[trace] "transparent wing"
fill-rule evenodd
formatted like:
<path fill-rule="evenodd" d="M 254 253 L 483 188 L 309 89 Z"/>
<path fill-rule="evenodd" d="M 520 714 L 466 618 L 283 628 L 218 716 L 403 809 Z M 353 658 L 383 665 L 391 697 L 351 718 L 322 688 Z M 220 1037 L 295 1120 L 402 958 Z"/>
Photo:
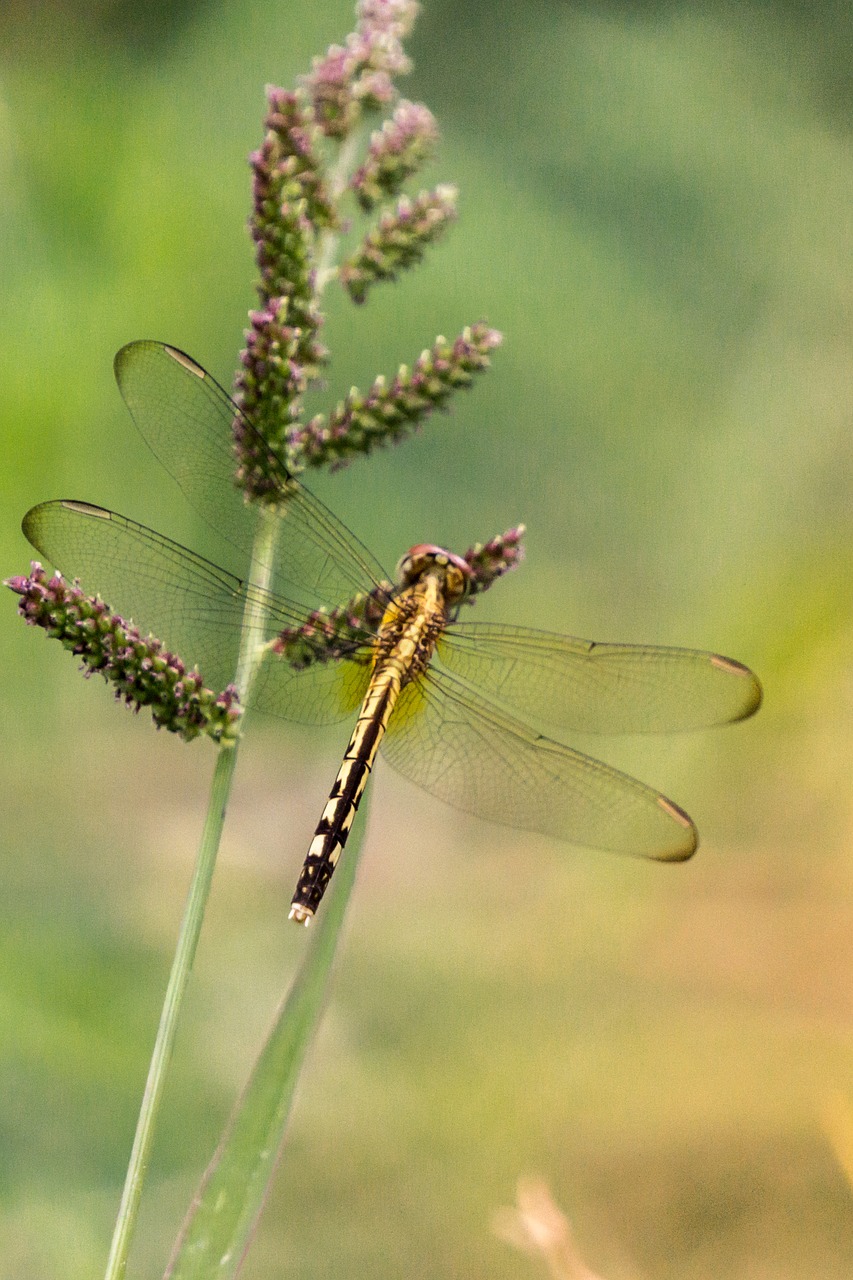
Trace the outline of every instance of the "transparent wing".
<path fill-rule="evenodd" d="M 705 651 L 661 647 L 594 642 L 521 628 L 464 622 L 451 627 L 437 646 L 441 662 L 456 675 L 531 720 L 586 733 L 670 732 L 704 727 L 743 719 L 757 711 L 762 695 L 760 683 L 753 673 L 736 661 Z"/>
<path fill-rule="evenodd" d="M 269 451 L 261 436 L 214 379 L 188 355 L 161 342 L 141 341 L 124 346 L 115 356 L 114 371 L 121 394 L 143 438 L 183 492 L 188 502 L 219 535 L 247 556 L 252 552 L 257 513 L 244 499 L 235 482 L 236 461 L 232 431 L 235 418 L 240 419 L 247 435 L 254 437 L 256 452 Z M 278 594 L 297 594 L 312 604 L 336 605 L 383 580 L 386 575 L 370 553 L 323 504 L 293 479 L 282 492 L 280 509 L 285 521 L 271 585 Z"/>
<path fill-rule="evenodd" d="M 404 688 L 381 748 L 386 759 L 405 776 L 454 807 L 498 823 L 551 836 L 585 846 L 666 861 L 681 861 L 691 856 L 697 845 L 697 832 L 688 816 L 660 793 L 594 759 L 540 735 L 473 696 L 450 675 L 432 673 Z"/>
<path fill-rule="evenodd" d="M 145 634 L 152 633 L 190 667 L 197 667 L 206 685 L 220 692 L 234 677 L 247 599 L 262 604 L 267 619 L 252 638 L 262 645 L 285 628 L 301 625 L 305 612 L 279 597 L 248 586 L 245 582 L 157 533 L 122 516 L 88 504 L 62 501 L 40 504 L 25 515 L 23 531 L 36 550 L 67 576 L 78 578 L 87 594 L 99 594 L 111 610 L 132 622 Z M 266 656 L 249 705 L 309 724 L 329 723 L 345 718 L 360 704 L 370 676 L 363 650 L 355 642 L 351 660 L 317 663 L 299 672 L 274 655 Z M 372 637 L 365 631 L 362 644 L 369 646 Z"/>

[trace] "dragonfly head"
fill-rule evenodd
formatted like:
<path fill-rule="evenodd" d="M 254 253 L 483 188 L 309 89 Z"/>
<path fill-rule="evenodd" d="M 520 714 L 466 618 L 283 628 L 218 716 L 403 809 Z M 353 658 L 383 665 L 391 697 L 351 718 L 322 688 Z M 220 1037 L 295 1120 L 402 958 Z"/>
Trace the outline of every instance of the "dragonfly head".
<path fill-rule="evenodd" d="M 433 544 L 418 544 L 410 549 L 400 560 L 397 570 L 398 580 L 403 587 L 410 586 L 428 574 L 434 574 L 441 578 L 443 593 L 448 604 L 458 604 L 468 595 L 473 577 L 471 568 L 463 558 Z"/>

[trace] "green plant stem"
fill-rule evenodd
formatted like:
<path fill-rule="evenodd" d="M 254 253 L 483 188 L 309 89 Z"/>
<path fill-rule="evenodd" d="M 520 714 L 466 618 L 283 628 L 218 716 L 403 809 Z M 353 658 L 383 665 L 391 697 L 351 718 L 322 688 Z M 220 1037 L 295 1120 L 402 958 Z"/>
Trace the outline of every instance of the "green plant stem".
<path fill-rule="evenodd" d="M 334 201 L 339 201 L 345 190 L 359 151 L 364 130 L 356 128 L 343 143 L 329 177 L 329 190 Z M 318 301 L 326 286 L 336 273 L 335 259 L 340 239 L 340 232 L 336 230 L 325 230 L 319 238 L 316 255 L 315 296 Z"/>
<path fill-rule="evenodd" d="M 226 810 L 236 765 L 238 742 L 220 747 L 213 776 L 205 824 L 179 934 L 146 1083 L 104 1280 L 118 1280 L 125 1275 L 129 1250 L 135 1225 L 168 1067 L 174 1044 L 181 1007 L 192 969 L 221 838 Z M 253 638 L 263 634 L 265 615 L 264 597 L 250 590 L 244 612 L 242 637 L 235 678 L 241 702 L 244 706 L 265 650 Z M 279 519 L 271 513 L 260 511 L 249 575 L 252 584 L 264 590 L 271 577 Z"/>
<path fill-rule="evenodd" d="M 263 636 L 267 615 L 267 602 L 265 594 L 271 582 L 277 540 L 281 525 L 281 517 L 275 512 L 260 507 L 258 511 L 258 524 L 254 539 L 249 581 L 259 591 L 249 591 L 243 615 L 243 636 L 235 676 L 235 684 L 239 692 L 241 704 L 246 705 L 256 675 L 268 647 L 262 643 L 252 643 L 252 636 Z"/>
<path fill-rule="evenodd" d="M 209 804 L 199 851 L 186 904 L 146 1083 L 117 1221 L 104 1280 L 117 1280 L 125 1274 L 129 1249 L 152 1145 L 156 1120 L 164 1088 L 166 1072 L 174 1044 L 179 1014 L 193 964 L 216 859 L 237 755 L 237 743 L 219 748 L 211 788 Z"/>

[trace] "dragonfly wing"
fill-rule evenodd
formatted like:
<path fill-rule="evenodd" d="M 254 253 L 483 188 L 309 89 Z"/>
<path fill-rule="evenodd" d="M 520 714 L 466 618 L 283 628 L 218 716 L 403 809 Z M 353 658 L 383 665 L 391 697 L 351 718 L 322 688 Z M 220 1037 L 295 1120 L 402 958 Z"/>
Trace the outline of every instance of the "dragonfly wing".
<path fill-rule="evenodd" d="M 249 704 L 262 712 L 280 716 L 300 724 L 311 725 L 333 724 L 352 717 L 361 705 L 369 685 L 372 664 L 366 654 L 355 654 L 352 659 L 321 662 L 304 669 L 293 668 L 278 656 L 270 654 L 258 672 Z"/>
<path fill-rule="evenodd" d="M 87 595 L 99 594 L 109 608 L 137 626 L 144 635 L 152 633 L 188 666 L 197 667 L 206 685 L 219 692 L 234 679 L 247 599 L 260 603 L 267 619 L 253 637 L 260 646 L 284 628 L 299 627 L 305 613 L 279 598 L 258 589 L 159 534 L 120 515 L 83 503 L 58 501 L 41 504 L 26 514 L 23 526 L 25 535 L 40 554 L 65 574 L 77 577 Z M 269 654 L 261 667 L 250 706 L 307 723 L 330 723 L 344 718 L 360 703 L 370 673 L 363 661 L 317 662 L 300 671 Z"/>
<path fill-rule="evenodd" d="M 252 554 L 258 510 L 246 502 L 234 479 L 237 463 L 233 445 L 233 425 L 238 419 L 246 436 L 252 438 L 255 456 L 271 453 L 268 445 L 213 377 L 182 351 L 159 342 L 141 341 L 125 345 L 115 356 L 114 369 L 119 389 L 143 438 L 185 495 L 188 502 L 219 535 L 246 556 Z M 335 606 L 385 579 L 381 566 L 333 514 L 293 479 L 282 490 L 279 512 L 285 520 L 281 536 L 281 553 L 274 567 L 273 587 L 278 594 L 299 594 L 312 604 Z"/>
<path fill-rule="evenodd" d="M 403 689 L 383 744 L 383 756 L 402 774 L 451 805 L 497 823 L 549 835 L 581 845 L 666 861 L 680 861 L 690 857 L 697 845 L 697 833 L 688 815 L 656 791 L 603 763 L 538 734 L 475 697 L 451 677 L 426 675 Z"/>
<path fill-rule="evenodd" d="M 594 733 L 668 732 L 700 728 L 742 719 L 756 712 L 762 697 L 761 684 L 750 670 L 731 659 L 705 651 L 652 646 L 600 643 L 516 627 L 464 623 L 451 627 L 437 646 L 441 663 L 459 677 L 534 722 L 543 722 L 579 732 Z"/>

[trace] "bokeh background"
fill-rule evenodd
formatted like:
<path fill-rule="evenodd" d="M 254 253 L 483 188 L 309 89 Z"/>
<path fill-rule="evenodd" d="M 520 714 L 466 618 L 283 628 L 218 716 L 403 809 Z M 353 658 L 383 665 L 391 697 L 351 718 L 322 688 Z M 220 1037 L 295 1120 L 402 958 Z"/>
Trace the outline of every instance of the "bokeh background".
<path fill-rule="evenodd" d="M 490 1220 L 522 1174 L 541 1174 L 573 1222 L 583 1257 L 606 1280 L 847 1278 L 853 1261 L 853 1199 L 830 1142 L 853 1103 L 853 441 L 851 63 L 853 12 L 848 4 L 428 0 L 410 46 L 417 67 L 403 91 L 430 104 L 444 131 L 435 177 L 459 183 L 461 221 L 424 267 L 358 310 L 329 291 L 330 380 L 319 405 L 482 317 L 506 333 L 491 374 L 411 443 L 312 485 L 387 563 L 416 540 L 443 541 L 460 549 L 524 519 L 528 560 L 483 601 L 482 615 L 595 637 L 714 648 L 753 665 L 767 688 L 760 717 L 745 725 L 663 741 L 601 743 L 602 755 L 667 791 L 696 817 L 704 843 L 690 865 L 663 867 L 573 850 L 464 820 L 380 768 L 363 864 L 327 1016 L 307 1067 L 282 1166 L 245 1276 L 505 1279 L 543 1273 L 492 1235 Z M 137 336 L 173 341 L 229 383 L 252 295 L 247 154 L 260 141 L 265 83 L 287 84 L 352 24 L 352 0 L 4 1 L 0 14 L 0 495 L 0 571 L 23 572 L 30 558 L 18 522 L 32 503 L 73 496 L 114 507 L 204 551 L 204 534 L 135 434 L 110 377 L 113 351 Z M 70 1280 L 102 1272 L 212 766 L 210 745 L 183 746 L 114 706 L 104 685 L 79 679 L 72 659 L 19 622 L 11 594 L 0 611 L 3 662 L 0 898 L 0 1278 Z M 130 1274 L 159 1276 L 192 1191 L 305 942 L 286 922 L 290 891 L 348 730 L 316 735 L 257 718 L 246 742 Z"/>

